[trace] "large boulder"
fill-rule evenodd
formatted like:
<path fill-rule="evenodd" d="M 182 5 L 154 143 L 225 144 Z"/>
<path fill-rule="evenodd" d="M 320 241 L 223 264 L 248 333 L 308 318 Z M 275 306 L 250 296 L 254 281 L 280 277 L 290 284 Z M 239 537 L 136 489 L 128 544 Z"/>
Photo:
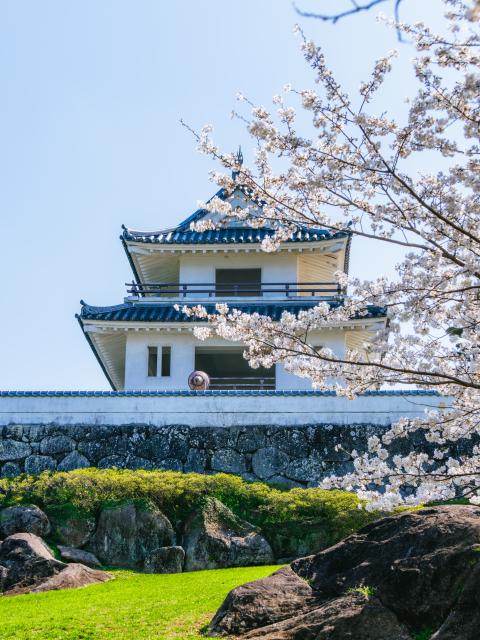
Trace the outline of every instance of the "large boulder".
<path fill-rule="evenodd" d="M 55 559 L 51 551 L 41 538 L 33 534 L 25 533 L 17 533 L 9 537 L 0 544 L 0 591 L 5 595 L 12 595 L 68 588 L 76 588 L 110 580 L 112 576 L 102 571 L 94 570 L 80 563 L 66 564 Z"/>
<path fill-rule="evenodd" d="M 186 556 L 185 563 L 185 571 L 189 571 L 240 566 L 268 564 L 273 562 L 273 554 L 270 545 L 254 526 L 236 517 L 228 508 L 215 498 L 207 498 L 204 504 L 197 513 L 192 516 L 186 524 L 183 541 Z"/>
<path fill-rule="evenodd" d="M 5 590 L 6 586 L 7 576 L 8 578 L 8 572 L 7 568 L 1 565 L 0 566 L 0 593 L 1 593 Z"/>
<path fill-rule="evenodd" d="M 480 564 L 477 564 L 465 584 L 463 589 L 460 594 L 456 605 L 436 633 L 432 636 L 431 640 L 473 640 L 478 638 L 480 634 Z"/>
<path fill-rule="evenodd" d="M 112 575 L 106 572 L 93 569 L 82 564 L 76 563 L 68 564 L 65 569 L 49 578 L 29 591 L 35 593 L 53 590 L 77 588 L 83 587 L 108 581 L 114 578 Z"/>
<path fill-rule="evenodd" d="M 183 548 L 179 546 L 170 546 L 166 547 L 161 547 L 153 551 L 145 560 L 144 569 L 145 573 L 177 573 L 182 572 L 185 556 L 185 552 Z"/>
<path fill-rule="evenodd" d="M 92 567 L 97 567 L 101 565 L 97 557 L 93 554 L 87 551 L 73 547 L 59 545 L 58 550 L 60 554 L 61 559 L 67 562 L 74 563 L 80 563 Z"/>
<path fill-rule="evenodd" d="M 55 559 L 50 550 L 40 537 L 30 533 L 17 533 L 6 538 L 0 546 L 0 565 L 6 569 L 6 573 L 3 577 L 3 590 L 7 591 L 13 588 L 22 588 L 37 584 L 65 569 L 67 565 Z"/>
<path fill-rule="evenodd" d="M 45 513 L 35 505 L 20 505 L 18 506 L 8 507 L 0 511 L 0 536 L 7 537 L 17 533 L 31 533 L 41 537 L 48 535 L 50 531 L 50 525 L 49 520 Z"/>
<path fill-rule="evenodd" d="M 125 567 L 143 570 L 145 561 L 151 553 L 161 547 L 170 546 L 174 543 L 175 535 L 170 521 L 154 506 L 149 503 L 133 501 L 104 507 L 99 516 L 96 530 L 90 541 L 89 550 L 99 558 L 103 565 Z"/>
<path fill-rule="evenodd" d="M 402 639 L 413 638 L 424 628 L 432 629 L 434 640 L 476 640 L 480 624 L 479 606 L 480 578 L 480 508 L 472 506 L 443 506 L 382 519 L 367 526 L 338 544 L 315 555 L 297 560 L 285 569 L 268 578 L 237 588 L 230 593 L 210 625 L 212 634 L 218 635 L 251 633 L 244 637 L 276 640 L 343 639 L 352 638 L 378 640 L 388 637 Z M 309 590 L 299 590 L 298 579 L 308 585 Z M 289 595 L 296 604 L 294 611 L 289 610 Z M 350 613 L 352 617 L 350 626 L 346 622 Z M 390 629 L 390 636 L 385 636 L 385 628 Z M 345 600 L 347 595 L 356 597 Z"/>
<path fill-rule="evenodd" d="M 275 624 L 252 631 L 242 637 L 249 640 L 414 640 L 407 628 L 399 622 L 394 613 L 384 607 L 380 600 L 375 597 L 368 597 L 358 593 L 343 596 L 327 602 L 312 610 Z"/>
<path fill-rule="evenodd" d="M 48 510 L 48 514 L 56 542 L 64 546 L 81 547 L 87 544 L 94 533 L 96 525 L 95 518 L 78 510 L 70 504 L 52 506 Z"/>
<path fill-rule="evenodd" d="M 231 591 L 211 622 L 210 629 L 213 635 L 225 635 L 242 633 L 242 631 L 266 626 L 293 616 L 303 609 L 307 609 L 313 605 L 314 601 L 313 593 L 309 584 L 298 576 L 290 567 L 284 567 L 268 577 L 242 585 Z"/>

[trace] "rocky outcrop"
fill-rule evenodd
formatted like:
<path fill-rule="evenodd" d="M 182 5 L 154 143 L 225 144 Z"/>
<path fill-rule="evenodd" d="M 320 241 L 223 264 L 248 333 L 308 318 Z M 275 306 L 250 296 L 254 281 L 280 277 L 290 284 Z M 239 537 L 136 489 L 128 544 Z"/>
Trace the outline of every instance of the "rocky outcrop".
<path fill-rule="evenodd" d="M 168 518 L 153 504 L 144 500 L 130 501 L 105 505 L 96 517 L 80 511 L 72 504 L 48 505 L 49 517 L 34 505 L 10 507 L 0 512 L 0 521 L 3 525 L 3 535 L 21 532 L 32 532 L 44 536 L 57 545 L 62 560 L 92 566 L 115 566 L 134 569 L 151 573 L 169 573 L 227 567 L 267 564 L 273 563 L 274 557 L 271 546 L 256 527 L 237 517 L 218 500 L 210 497 L 184 522 L 177 523 L 185 547 L 175 546 L 176 534 Z"/>
<path fill-rule="evenodd" d="M 480 564 L 477 563 L 468 579 L 465 583 L 454 608 L 438 630 L 431 638 L 431 640 L 472 640 L 479 637 L 480 623 Z"/>
<path fill-rule="evenodd" d="M 314 598 L 310 585 L 293 571 L 291 567 L 285 567 L 266 578 L 242 585 L 230 592 L 213 619 L 210 626 L 213 635 L 223 635 L 236 634 L 259 627 L 263 627 L 296 615 L 300 610 L 313 606 Z"/>
<path fill-rule="evenodd" d="M 6 571 L 2 581 L 3 590 L 7 591 L 13 588 L 22 588 L 36 585 L 66 568 L 66 564 L 55 559 L 50 550 L 40 537 L 30 533 L 17 533 L 6 538 L 0 546 L 0 564 Z"/>
<path fill-rule="evenodd" d="M 59 544 L 58 549 L 61 559 L 67 562 L 72 563 L 80 563 L 92 567 L 96 567 L 101 566 L 99 561 L 97 557 L 93 554 L 87 551 L 77 548 L 60 545 Z"/>
<path fill-rule="evenodd" d="M 360 640 L 412 640 L 424 627 L 436 631 L 431 640 L 475 640 L 478 636 L 480 578 L 480 508 L 472 506 L 443 506 L 382 519 L 368 526 L 334 546 L 313 556 L 300 559 L 269 578 L 240 587 L 231 592 L 211 623 L 212 635 L 236 634 L 249 639 L 263 638 L 269 640 L 341 640 L 349 638 Z M 290 607 L 290 597 L 295 604 L 294 611 Z M 306 585 L 302 590 L 300 580 Z"/>
<path fill-rule="evenodd" d="M 50 523 L 46 514 L 35 505 L 20 505 L 6 508 L 0 511 L 0 536 L 7 537 L 17 533 L 32 533 L 38 536 L 43 537 L 49 534 L 50 530 Z"/>
<path fill-rule="evenodd" d="M 179 546 L 170 546 L 166 547 L 162 547 L 151 552 L 144 562 L 144 569 L 145 573 L 177 573 L 182 572 L 185 558 L 185 552 L 183 548 Z"/>
<path fill-rule="evenodd" d="M 185 571 L 242 566 L 268 564 L 273 562 L 273 554 L 270 545 L 254 526 L 236 517 L 228 508 L 215 498 L 208 498 L 200 510 L 190 518 L 186 525 L 183 541 L 186 556 L 185 563 Z"/>
<path fill-rule="evenodd" d="M 359 593 L 343 596 L 327 602 L 313 610 L 275 624 L 248 633 L 242 637 L 249 640 L 412 640 L 412 637 L 405 625 L 401 624 L 393 613 L 383 606 L 379 599 L 375 597 L 368 597 Z"/>
<path fill-rule="evenodd" d="M 97 556 L 103 565 L 142 569 L 146 561 L 154 551 L 160 548 L 174 544 L 175 535 L 171 523 L 157 508 L 148 503 L 132 501 L 106 507 L 101 511 L 97 522 L 97 526 L 89 544 L 89 550 Z"/>
<path fill-rule="evenodd" d="M 57 574 L 30 590 L 31 593 L 36 593 L 53 590 L 77 588 L 83 587 L 108 581 L 114 578 L 112 575 L 106 572 L 93 569 L 82 564 L 76 563 L 68 564 L 64 570 Z"/>
<path fill-rule="evenodd" d="M 46 591 L 56 589 L 75 588 L 106 581 L 113 577 L 102 571 L 96 571 L 80 563 L 66 564 L 55 559 L 51 551 L 41 538 L 31 533 L 17 533 L 10 536 L 0 544 L 0 591 L 5 595 L 16 595 L 25 593 Z"/>
<path fill-rule="evenodd" d="M 95 518 L 73 509 L 71 505 L 59 505 L 49 508 L 48 513 L 56 541 L 62 545 L 72 547 L 81 547 L 87 544 L 95 531 L 96 525 Z"/>

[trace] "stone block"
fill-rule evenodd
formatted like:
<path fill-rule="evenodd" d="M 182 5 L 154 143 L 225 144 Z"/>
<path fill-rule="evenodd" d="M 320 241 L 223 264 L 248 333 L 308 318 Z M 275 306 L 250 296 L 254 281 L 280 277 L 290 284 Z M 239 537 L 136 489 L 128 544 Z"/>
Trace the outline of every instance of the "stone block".
<path fill-rule="evenodd" d="M 78 447 L 79 452 L 83 454 L 88 459 L 95 464 L 102 459 L 112 455 L 126 455 L 129 453 L 135 453 L 135 448 L 127 435 L 122 436 L 114 436 L 104 440 L 90 441 L 83 441 L 79 442 Z"/>
<path fill-rule="evenodd" d="M 292 480 L 307 483 L 311 482 L 316 483 L 322 476 L 325 472 L 325 464 L 319 455 L 314 453 L 313 455 L 308 456 L 303 459 L 295 459 L 288 465 L 285 471 L 285 475 Z"/>
<path fill-rule="evenodd" d="M 71 438 L 64 435 L 57 435 L 55 436 L 48 436 L 40 442 L 40 453 L 46 455 L 53 455 L 61 453 L 67 453 L 73 451 L 75 448 L 75 441 Z"/>
<path fill-rule="evenodd" d="M 289 455 L 273 447 L 265 447 L 256 451 L 252 457 L 252 469 L 256 476 L 263 480 L 266 480 L 274 476 L 282 475 L 290 461 Z"/>
<path fill-rule="evenodd" d="M 20 460 L 30 455 L 31 451 L 31 448 L 29 444 L 20 441 L 5 439 L 0 442 L 0 461 Z"/>
<path fill-rule="evenodd" d="M 233 450 L 229 449 L 219 449 L 221 450 L 214 451 L 212 456 L 211 463 L 212 470 L 221 472 L 237 474 L 244 474 L 247 470 L 244 456 Z"/>
<path fill-rule="evenodd" d="M 25 463 L 25 472 L 29 474 L 35 475 L 40 473 L 46 470 L 56 470 L 56 462 L 53 458 L 48 456 L 33 455 L 26 458 Z"/>
<path fill-rule="evenodd" d="M 128 455 L 125 461 L 125 468 L 132 469 L 152 469 L 156 467 L 153 462 L 144 458 L 136 456 Z"/>
<path fill-rule="evenodd" d="M 184 472 L 191 472 L 204 473 L 207 463 L 207 455 L 205 451 L 196 449 L 191 449 L 188 453 L 186 461 L 184 467 Z"/>
<path fill-rule="evenodd" d="M 76 469 L 83 468 L 87 468 L 91 466 L 91 464 L 88 459 L 77 451 L 70 451 L 61 461 L 58 465 L 57 469 L 60 471 L 70 471 Z"/>
<path fill-rule="evenodd" d="M 16 476 L 20 474 L 21 472 L 19 465 L 13 462 L 6 462 L 1 468 L 0 473 L 0 477 L 7 478 L 11 478 Z"/>
<path fill-rule="evenodd" d="M 161 460 L 170 457 L 171 451 L 170 435 L 167 429 L 161 431 L 161 433 L 157 433 L 151 436 L 137 442 L 135 449 L 136 454 L 140 457 L 146 458 L 152 460 Z"/>
<path fill-rule="evenodd" d="M 125 468 L 126 460 L 126 456 L 114 455 L 107 456 L 103 458 L 98 462 L 96 466 L 101 469 L 117 467 L 118 468 Z"/>
<path fill-rule="evenodd" d="M 160 461 L 155 464 L 155 468 L 163 470 L 179 471 L 183 471 L 183 463 L 176 458 L 172 457 Z"/>
<path fill-rule="evenodd" d="M 251 428 L 247 428 L 239 434 L 237 442 L 235 447 L 237 451 L 244 453 L 253 453 L 258 449 L 267 445 L 267 438 L 265 429 L 258 427 L 253 427 Z"/>
<path fill-rule="evenodd" d="M 298 458 L 304 457 L 308 449 L 308 443 L 304 432 L 301 430 L 290 428 L 275 428 L 270 439 L 271 445 L 293 457 Z"/>

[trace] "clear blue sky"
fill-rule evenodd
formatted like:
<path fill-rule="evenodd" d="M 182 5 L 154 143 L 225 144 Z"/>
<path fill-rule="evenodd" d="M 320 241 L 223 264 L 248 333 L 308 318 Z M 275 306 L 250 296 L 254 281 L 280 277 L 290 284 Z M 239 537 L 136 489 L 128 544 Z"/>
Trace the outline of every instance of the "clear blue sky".
<path fill-rule="evenodd" d="M 208 198 L 216 189 L 208 180 L 210 161 L 196 153 L 193 139 L 179 123 L 181 117 L 197 128 L 208 122 L 214 124 L 217 140 L 225 150 L 234 150 L 241 142 L 248 163 L 251 145 L 239 122 L 229 119 L 238 89 L 264 105 L 288 81 L 298 87 L 311 86 L 311 75 L 298 50 L 299 40 L 291 34 L 297 20 L 311 37 L 324 46 L 332 66 L 349 88 L 355 89 L 371 67 L 373 59 L 397 45 L 394 33 L 377 24 L 372 13 L 333 26 L 297 17 L 289 0 L 171 0 L 0 0 L 0 79 L 2 88 L 0 178 L 1 254 L 2 281 L 1 296 L 0 389 L 108 389 L 107 383 L 74 318 L 81 298 L 94 305 L 120 304 L 124 295 L 124 282 L 133 278 L 118 237 L 122 223 L 137 229 L 156 229 L 175 224 L 196 209 L 197 200 Z M 364 277 L 391 272 L 394 259 L 389 249 L 374 253 L 358 240 L 353 255 L 352 271 Z M 406 70 L 414 50 L 400 44 L 401 58 L 389 95 L 392 105 L 402 100 L 412 81 Z M 404 19 L 427 18 L 430 11 L 438 14 L 440 0 L 404 0 Z M 306 9 L 341 5 L 341 1 L 297 0 Z"/>

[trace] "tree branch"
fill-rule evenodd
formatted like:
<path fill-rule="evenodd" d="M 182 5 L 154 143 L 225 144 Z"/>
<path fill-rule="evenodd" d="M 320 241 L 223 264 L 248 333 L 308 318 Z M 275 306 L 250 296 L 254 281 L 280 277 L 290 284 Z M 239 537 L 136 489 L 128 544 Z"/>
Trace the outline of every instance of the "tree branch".
<path fill-rule="evenodd" d="M 303 17 L 316 19 L 335 24 L 342 19 L 362 12 L 366 12 L 375 7 L 389 0 L 373 0 L 362 5 L 359 4 L 353 0 L 351 0 L 352 6 L 351 8 L 335 14 L 322 14 L 314 12 L 309 12 L 299 9 L 297 5 L 293 2 L 293 7 L 298 15 Z M 402 0 L 394 0 L 394 10 L 395 20 L 399 22 L 399 8 Z M 399 42 L 404 42 L 401 32 L 397 27 L 397 37 Z"/>

